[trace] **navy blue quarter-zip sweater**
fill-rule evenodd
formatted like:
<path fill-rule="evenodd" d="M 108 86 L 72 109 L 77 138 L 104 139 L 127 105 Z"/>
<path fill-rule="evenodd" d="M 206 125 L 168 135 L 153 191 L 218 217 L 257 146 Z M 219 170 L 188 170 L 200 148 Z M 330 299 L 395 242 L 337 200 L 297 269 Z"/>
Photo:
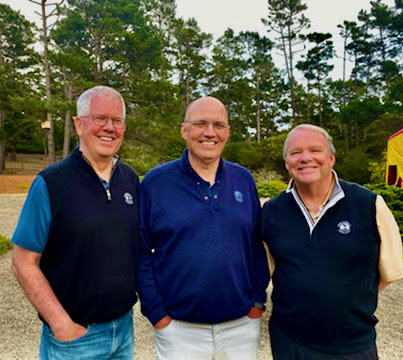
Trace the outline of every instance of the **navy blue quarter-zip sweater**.
<path fill-rule="evenodd" d="M 109 196 L 99 178 L 91 166 L 83 157 L 77 147 L 69 157 L 49 167 L 40 173 L 46 183 L 49 193 L 52 219 L 48 240 L 39 265 L 60 302 L 75 322 L 82 324 L 105 322 L 113 320 L 128 312 L 136 301 L 136 293 L 135 275 L 138 241 L 138 177 L 130 167 L 119 163 L 115 165 L 110 183 Z"/>
<path fill-rule="evenodd" d="M 146 175 L 141 184 L 141 247 L 138 279 L 139 291 L 143 314 L 154 324 L 168 314 L 176 320 L 201 323 L 218 323 L 246 316 L 255 303 L 264 304 L 266 299 L 265 291 L 269 280 L 267 261 L 260 234 L 260 221 L 261 209 L 253 177 L 246 169 L 226 161 L 221 161 L 217 173 L 215 183 L 212 187 L 193 170 L 188 161 L 188 152 L 184 151 L 182 158 L 155 168 Z"/>
<path fill-rule="evenodd" d="M 284 192 L 264 205 L 262 219 L 264 239 L 275 262 L 275 270 L 273 276 L 273 319 L 290 339 L 308 348 L 327 353 L 350 353 L 368 348 L 375 340 L 374 326 L 377 321 L 374 315 L 377 303 L 379 277 L 378 266 L 380 240 L 376 223 L 375 194 L 360 186 L 340 181 L 345 196 L 328 209 L 315 225 L 311 233 L 303 213 L 290 192 Z"/>

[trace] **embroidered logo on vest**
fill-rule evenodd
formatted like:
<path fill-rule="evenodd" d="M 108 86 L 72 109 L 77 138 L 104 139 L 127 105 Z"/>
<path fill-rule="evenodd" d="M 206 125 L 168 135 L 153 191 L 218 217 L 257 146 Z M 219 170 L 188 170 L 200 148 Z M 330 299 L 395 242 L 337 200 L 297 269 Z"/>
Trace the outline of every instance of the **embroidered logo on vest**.
<path fill-rule="evenodd" d="M 243 201 L 243 194 L 241 192 L 237 191 L 234 192 L 235 200 L 238 202 L 242 203 Z"/>
<path fill-rule="evenodd" d="M 124 196 L 123 194 L 125 202 L 129 205 L 132 205 L 134 203 L 133 198 L 133 197 L 130 193 L 126 192 L 125 194 L 124 192 Z"/>
<path fill-rule="evenodd" d="M 343 234 L 343 235 L 347 234 L 351 232 L 352 225 L 347 221 L 342 221 L 337 224 L 338 229 L 339 233 Z"/>

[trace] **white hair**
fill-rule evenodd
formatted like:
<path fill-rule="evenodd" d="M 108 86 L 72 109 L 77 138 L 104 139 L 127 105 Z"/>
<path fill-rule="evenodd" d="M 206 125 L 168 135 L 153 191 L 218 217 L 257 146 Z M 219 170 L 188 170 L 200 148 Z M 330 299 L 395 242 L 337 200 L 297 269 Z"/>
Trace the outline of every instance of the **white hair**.
<path fill-rule="evenodd" d="M 82 93 L 77 100 L 77 116 L 84 116 L 88 115 L 91 101 L 94 96 L 98 96 L 102 97 L 119 99 L 122 104 L 122 113 L 124 118 L 126 114 L 125 103 L 123 98 L 119 92 L 112 88 L 107 86 L 96 86 L 89 89 Z"/>
<path fill-rule="evenodd" d="M 287 158 L 286 157 L 288 149 L 288 144 L 290 136 L 294 133 L 299 130 L 309 130 L 314 131 L 323 135 L 325 138 L 327 142 L 329 152 L 331 155 L 335 155 L 336 153 L 335 147 L 334 147 L 332 138 L 326 130 L 318 126 L 310 124 L 301 124 L 296 127 L 289 132 L 283 146 L 283 156 L 285 160 Z"/>

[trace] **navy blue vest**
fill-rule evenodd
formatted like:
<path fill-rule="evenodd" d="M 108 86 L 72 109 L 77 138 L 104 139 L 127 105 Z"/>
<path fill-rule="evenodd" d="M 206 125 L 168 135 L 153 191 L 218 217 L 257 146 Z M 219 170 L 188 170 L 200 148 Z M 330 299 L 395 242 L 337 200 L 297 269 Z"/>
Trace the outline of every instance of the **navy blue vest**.
<path fill-rule="evenodd" d="M 378 322 L 373 314 L 376 309 L 379 279 L 378 264 L 380 238 L 377 230 L 375 201 L 377 195 L 360 186 L 340 181 L 345 196 L 326 212 L 316 225 L 311 234 L 306 220 L 291 193 L 283 193 L 264 205 L 263 214 L 263 236 L 275 261 L 275 271 L 273 275 L 273 320 L 292 340 L 314 350 L 332 353 L 347 353 L 366 349 L 375 339 L 374 325 Z"/>
<path fill-rule="evenodd" d="M 75 149 L 69 157 L 49 167 L 40 173 L 46 183 L 49 192 L 52 218 L 48 240 L 39 265 L 60 302 L 74 321 L 81 324 L 105 322 L 118 318 L 129 311 L 136 301 L 135 273 L 137 258 L 138 236 L 138 177 L 130 167 L 119 163 L 115 168 L 110 183 L 111 200 L 108 200 L 105 190 L 97 174 L 85 160 L 79 150 Z"/>

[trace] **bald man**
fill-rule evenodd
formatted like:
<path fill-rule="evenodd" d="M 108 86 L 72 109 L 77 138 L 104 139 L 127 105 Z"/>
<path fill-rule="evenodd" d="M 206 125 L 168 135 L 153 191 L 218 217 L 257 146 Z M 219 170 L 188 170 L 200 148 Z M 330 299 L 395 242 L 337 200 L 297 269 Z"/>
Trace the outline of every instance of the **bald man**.
<path fill-rule="evenodd" d="M 188 145 L 181 158 L 157 167 L 146 175 L 141 186 L 141 250 L 138 280 L 142 311 L 155 328 L 156 351 L 158 359 L 256 359 L 260 337 L 261 317 L 266 299 L 265 290 L 269 281 L 266 256 L 259 233 L 261 210 L 254 180 L 249 171 L 237 165 L 220 159 L 230 133 L 226 108 L 217 98 L 203 97 L 191 103 L 187 109 L 185 119 L 181 126 L 181 134 Z"/>

